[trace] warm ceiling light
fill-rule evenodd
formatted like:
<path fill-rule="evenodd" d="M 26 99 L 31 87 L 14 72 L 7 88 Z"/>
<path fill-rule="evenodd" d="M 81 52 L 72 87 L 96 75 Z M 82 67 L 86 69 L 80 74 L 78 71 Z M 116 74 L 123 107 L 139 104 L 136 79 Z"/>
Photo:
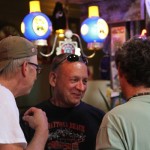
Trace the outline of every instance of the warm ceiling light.
<path fill-rule="evenodd" d="M 33 12 L 41 12 L 40 6 L 40 2 L 38 1 L 30 1 L 29 3 L 30 13 Z"/>
<path fill-rule="evenodd" d="M 91 17 L 97 17 L 95 16 L 99 17 L 99 11 L 98 6 L 92 6 L 88 7 L 88 15 L 89 19 Z"/>

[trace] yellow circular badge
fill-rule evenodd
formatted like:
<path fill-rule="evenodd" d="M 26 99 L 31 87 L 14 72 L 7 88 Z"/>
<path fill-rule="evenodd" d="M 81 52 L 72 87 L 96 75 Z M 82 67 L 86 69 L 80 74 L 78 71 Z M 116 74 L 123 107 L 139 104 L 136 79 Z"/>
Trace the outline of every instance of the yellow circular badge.
<path fill-rule="evenodd" d="M 41 36 L 45 35 L 48 30 L 48 23 L 45 17 L 38 15 L 40 16 L 36 16 L 33 20 L 33 24 L 32 24 L 34 32 L 39 36 Z"/>

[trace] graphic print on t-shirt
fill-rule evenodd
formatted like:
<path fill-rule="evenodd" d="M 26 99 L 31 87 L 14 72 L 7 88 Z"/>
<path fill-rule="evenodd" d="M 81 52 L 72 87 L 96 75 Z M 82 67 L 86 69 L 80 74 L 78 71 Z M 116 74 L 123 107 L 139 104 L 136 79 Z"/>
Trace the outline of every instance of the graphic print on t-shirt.
<path fill-rule="evenodd" d="M 85 131 L 85 126 L 75 123 L 69 122 L 65 122 L 56 121 L 49 123 L 49 132 L 48 145 L 48 149 L 51 150 L 79 150 L 79 144 L 85 141 L 85 136 L 86 138 Z"/>

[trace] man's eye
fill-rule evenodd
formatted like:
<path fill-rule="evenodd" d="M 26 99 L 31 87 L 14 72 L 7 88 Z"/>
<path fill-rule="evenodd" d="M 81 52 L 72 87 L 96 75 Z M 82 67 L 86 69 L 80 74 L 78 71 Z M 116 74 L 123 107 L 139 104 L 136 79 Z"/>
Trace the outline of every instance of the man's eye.
<path fill-rule="evenodd" d="M 78 81 L 78 79 L 74 78 L 70 80 L 72 81 L 70 82 L 74 82 L 73 83 Z"/>
<path fill-rule="evenodd" d="M 83 80 L 83 84 L 86 85 L 87 84 L 87 80 Z"/>

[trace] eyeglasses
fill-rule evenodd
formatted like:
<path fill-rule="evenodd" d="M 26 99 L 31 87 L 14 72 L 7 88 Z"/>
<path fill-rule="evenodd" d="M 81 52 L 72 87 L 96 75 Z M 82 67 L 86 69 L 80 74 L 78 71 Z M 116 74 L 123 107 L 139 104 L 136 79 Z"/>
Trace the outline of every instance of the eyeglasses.
<path fill-rule="evenodd" d="M 74 54 L 71 54 L 69 55 L 63 59 L 55 65 L 55 69 L 63 62 L 66 60 L 70 62 L 76 62 L 77 61 L 85 63 L 87 66 L 88 62 L 87 58 L 83 56 L 79 56 Z"/>
<path fill-rule="evenodd" d="M 37 64 L 30 62 L 27 63 L 36 67 L 36 71 L 38 75 L 39 74 L 41 73 L 42 67 Z"/>

